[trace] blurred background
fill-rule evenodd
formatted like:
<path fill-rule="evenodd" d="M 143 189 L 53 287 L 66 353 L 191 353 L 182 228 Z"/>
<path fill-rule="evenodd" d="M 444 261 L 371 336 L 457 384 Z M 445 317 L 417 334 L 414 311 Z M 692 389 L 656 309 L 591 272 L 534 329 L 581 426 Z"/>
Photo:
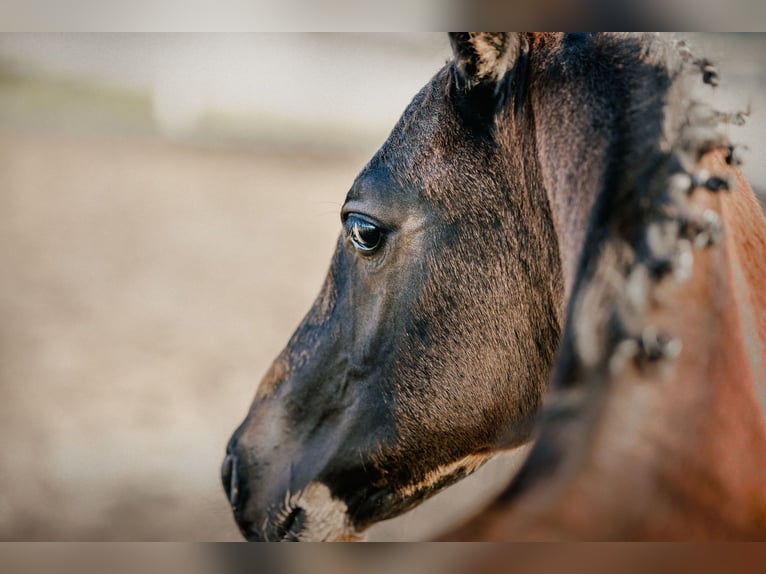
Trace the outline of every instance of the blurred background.
<path fill-rule="evenodd" d="M 259 380 L 308 309 L 321 284 L 340 228 L 339 209 L 353 178 L 384 139 L 410 99 L 451 55 L 443 34 L 73 35 L 3 34 L 0 43 L 0 540 L 240 540 L 217 476 L 227 439 L 245 414 Z M 757 190 L 766 190 L 766 168 L 760 143 L 766 132 L 766 34 L 693 35 L 692 43 L 721 62 L 721 85 L 715 97 L 723 110 L 751 109 L 747 126 L 732 129 L 733 140 L 750 145 L 745 170 Z M 372 540 L 413 540 L 433 535 L 497 490 L 519 460 L 519 454 L 500 457 L 474 476 L 404 516 L 373 528 Z"/>

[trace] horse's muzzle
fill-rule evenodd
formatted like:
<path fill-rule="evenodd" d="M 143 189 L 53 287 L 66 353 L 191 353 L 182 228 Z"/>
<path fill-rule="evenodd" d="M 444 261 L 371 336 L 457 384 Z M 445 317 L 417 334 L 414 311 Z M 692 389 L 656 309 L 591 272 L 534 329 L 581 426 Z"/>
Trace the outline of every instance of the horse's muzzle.
<path fill-rule="evenodd" d="M 282 408 L 270 401 L 262 401 L 234 432 L 227 445 L 220 472 L 222 485 L 237 524 L 243 536 L 251 541 L 336 540 L 358 539 L 359 535 L 349 507 L 351 501 L 355 508 L 364 496 L 365 486 L 374 481 L 363 461 L 358 463 L 358 450 L 351 449 L 349 454 L 337 445 L 348 442 L 347 436 L 329 432 L 319 432 L 309 437 L 308 443 L 294 432 L 288 432 Z"/>
<path fill-rule="evenodd" d="M 261 525 L 262 530 L 255 527 L 252 521 L 246 518 L 247 495 L 246 490 L 247 477 L 246 472 L 241 466 L 242 460 L 236 453 L 236 440 L 232 440 L 227 447 L 227 452 L 221 467 L 221 480 L 236 521 L 244 537 L 251 541 L 293 541 L 297 540 L 302 530 L 306 515 L 305 511 L 299 507 L 293 509 L 277 523 L 267 520 Z"/>

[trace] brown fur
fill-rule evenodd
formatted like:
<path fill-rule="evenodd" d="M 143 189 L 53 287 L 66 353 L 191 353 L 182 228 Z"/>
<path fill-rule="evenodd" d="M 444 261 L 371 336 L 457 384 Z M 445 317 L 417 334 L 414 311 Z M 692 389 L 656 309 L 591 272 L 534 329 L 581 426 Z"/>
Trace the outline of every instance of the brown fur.
<path fill-rule="evenodd" d="M 737 189 L 748 190 L 742 193 L 726 195 L 722 197 L 722 211 L 724 219 L 729 223 L 730 233 L 737 241 L 728 244 L 737 301 L 736 308 L 739 312 L 743 327 L 749 362 L 752 366 L 754 379 L 763 414 L 766 416 L 766 311 L 766 291 L 763 287 L 766 283 L 766 219 L 741 172 L 736 171 Z M 712 168 L 719 169 L 720 165 Z"/>
<path fill-rule="evenodd" d="M 749 354 L 745 343 L 735 285 L 735 266 L 752 266 L 747 278 L 763 280 L 762 249 L 751 238 L 763 238 L 766 227 L 759 212 L 751 210 L 754 200 L 752 192 L 737 171 L 735 189 L 723 196 L 700 190 L 693 193 L 692 209 L 712 209 L 723 216 L 725 242 L 696 253 L 692 278 L 679 285 L 673 279 L 664 279 L 650 295 L 654 302 L 642 320 L 663 332 L 671 333 L 684 344 L 679 358 L 651 366 L 633 363 L 616 375 L 603 365 L 597 382 L 565 368 L 556 373 L 557 386 L 547 401 L 551 407 L 569 399 L 562 380 L 582 394 L 576 408 L 565 420 L 543 421 L 538 442 L 516 481 L 503 496 L 471 522 L 445 536 L 450 540 L 569 539 L 654 540 L 766 539 L 766 427 L 756 400 Z M 702 165 L 718 174 L 727 169 L 719 153 L 707 156 Z M 766 307 L 753 307 L 760 323 L 766 315 Z M 614 269 L 615 261 L 607 257 L 597 263 Z M 626 294 L 618 289 L 607 297 L 617 301 Z"/>

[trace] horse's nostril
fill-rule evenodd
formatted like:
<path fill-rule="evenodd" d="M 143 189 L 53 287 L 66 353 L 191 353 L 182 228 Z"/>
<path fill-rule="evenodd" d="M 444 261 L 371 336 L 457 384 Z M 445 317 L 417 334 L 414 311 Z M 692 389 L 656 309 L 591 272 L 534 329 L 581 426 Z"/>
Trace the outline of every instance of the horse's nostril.
<path fill-rule="evenodd" d="M 224 459 L 221 470 L 221 476 L 224 489 L 228 497 L 230 504 L 234 510 L 236 509 L 239 496 L 239 480 L 236 467 L 236 456 L 229 454 Z"/>

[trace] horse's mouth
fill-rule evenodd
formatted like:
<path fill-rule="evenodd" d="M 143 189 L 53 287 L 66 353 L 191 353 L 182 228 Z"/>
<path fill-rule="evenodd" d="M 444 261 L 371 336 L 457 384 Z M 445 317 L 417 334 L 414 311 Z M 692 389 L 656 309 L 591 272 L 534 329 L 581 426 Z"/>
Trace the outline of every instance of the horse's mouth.
<path fill-rule="evenodd" d="M 240 530 L 244 538 L 250 542 L 297 542 L 301 540 L 301 535 L 305 518 L 301 510 L 296 510 L 285 520 L 278 524 L 264 524 L 260 530 L 247 524 L 240 524 Z"/>
<path fill-rule="evenodd" d="M 276 538 L 280 541 L 299 541 L 301 532 L 305 523 L 306 518 L 306 514 L 305 510 L 299 507 L 295 507 L 287 516 L 276 528 Z"/>
<path fill-rule="evenodd" d="M 300 490 L 293 493 L 286 493 L 283 502 L 276 508 L 261 514 L 257 518 L 245 513 L 235 511 L 235 517 L 245 538 L 251 541 L 357 541 L 365 537 L 352 521 L 346 503 L 332 495 L 329 487 L 319 482 L 312 482 Z"/>
<path fill-rule="evenodd" d="M 306 522 L 306 511 L 300 507 L 296 507 L 280 520 L 275 522 L 265 521 L 260 530 L 254 527 L 255 525 L 243 522 L 240 523 L 240 529 L 245 539 L 251 542 L 296 542 L 300 541 Z"/>
<path fill-rule="evenodd" d="M 380 521 L 395 517 L 417 505 L 427 495 L 421 494 L 411 497 L 403 497 L 401 493 L 384 488 L 379 488 L 359 495 L 364 500 L 356 509 L 355 516 L 356 520 L 353 524 L 347 514 L 341 515 L 328 516 L 323 512 L 317 513 L 315 508 L 297 505 L 285 508 L 266 519 L 260 525 L 239 517 L 238 522 L 243 537 L 252 542 L 342 541 L 351 542 L 364 541 L 367 537 L 366 531 L 374 524 Z"/>

